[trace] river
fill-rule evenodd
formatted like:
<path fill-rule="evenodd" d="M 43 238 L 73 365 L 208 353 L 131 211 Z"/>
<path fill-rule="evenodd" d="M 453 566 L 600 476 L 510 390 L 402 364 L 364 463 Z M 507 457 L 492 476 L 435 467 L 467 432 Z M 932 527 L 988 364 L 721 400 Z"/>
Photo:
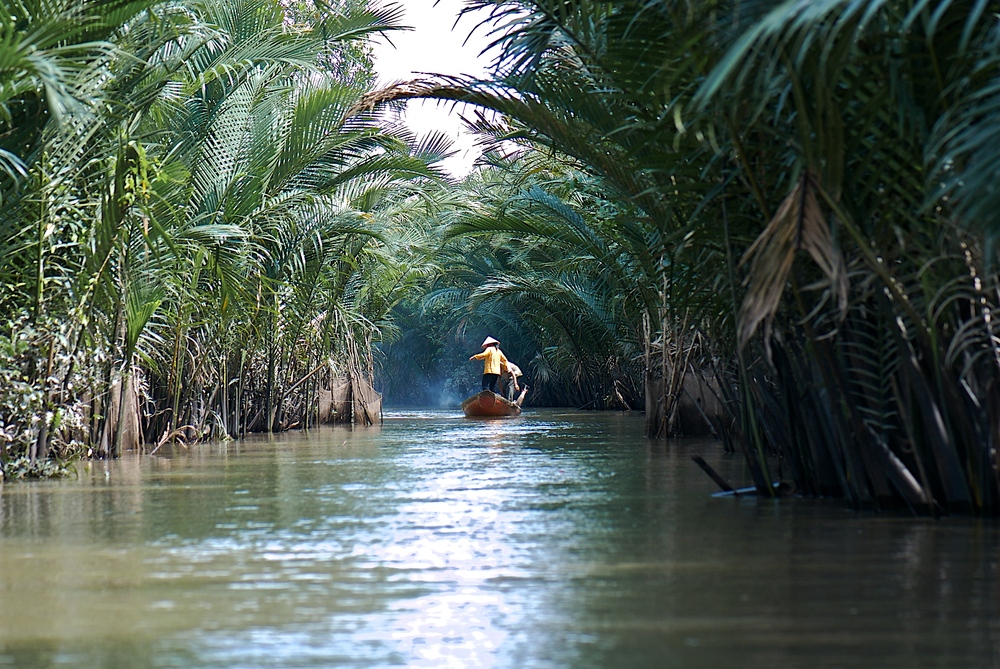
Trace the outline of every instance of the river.
<path fill-rule="evenodd" d="M 4 485 L 0 491 L 0 667 L 224 668 L 384 667 L 554 669 L 573 668 L 1000 667 L 1000 535 L 996 521 L 919 519 L 848 512 L 835 500 L 713 498 L 714 485 L 690 460 L 698 452 L 734 483 L 744 481 L 743 465 L 711 441 L 648 442 L 641 435 L 641 418 L 612 414 L 528 410 L 520 419 L 473 422 L 441 410 L 387 413 L 384 426 L 366 429 L 328 428 L 79 465 L 78 479 Z"/>

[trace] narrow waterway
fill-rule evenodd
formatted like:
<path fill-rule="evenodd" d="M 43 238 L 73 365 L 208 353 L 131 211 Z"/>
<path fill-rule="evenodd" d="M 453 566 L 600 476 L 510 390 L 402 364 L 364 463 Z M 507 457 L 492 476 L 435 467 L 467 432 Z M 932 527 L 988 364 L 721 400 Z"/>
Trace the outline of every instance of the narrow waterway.
<path fill-rule="evenodd" d="M 301 667 L 553 668 L 1000 667 L 1000 535 L 996 521 L 931 520 L 852 514 L 833 501 L 711 498 L 715 486 L 689 459 L 699 452 L 735 483 L 743 480 L 742 464 L 712 442 L 651 443 L 641 437 L 641 417 L 533 410 L 518 419 L 470 422 L 451 412 L 391 412 L 380 429 L 333 428 L 81 466 L 78 480 L 6 485 L 0 491 L 0 667 Z"/>

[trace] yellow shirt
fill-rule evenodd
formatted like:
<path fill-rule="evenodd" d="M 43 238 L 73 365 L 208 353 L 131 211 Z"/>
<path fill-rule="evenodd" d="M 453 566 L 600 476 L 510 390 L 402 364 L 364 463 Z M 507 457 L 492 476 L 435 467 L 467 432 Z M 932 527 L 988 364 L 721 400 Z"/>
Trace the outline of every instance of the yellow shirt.
<path fill-rule="evenodd" d="M 501 350 L 495 346 L 489 346 L 480 353 L 472 356 L 472 359 L 484 359 L 484 374 L 500 374 L 502 370 L 507 367 L 507 359 Z"/>

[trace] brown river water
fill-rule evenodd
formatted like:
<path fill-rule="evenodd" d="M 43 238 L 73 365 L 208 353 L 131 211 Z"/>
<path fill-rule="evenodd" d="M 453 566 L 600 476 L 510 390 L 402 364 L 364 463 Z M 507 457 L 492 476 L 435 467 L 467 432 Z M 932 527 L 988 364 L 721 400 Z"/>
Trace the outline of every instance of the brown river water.
<path fill-rule="evenodd" d="M 0 667 L 231 668 L 382 667 L 554 669 L 582 668 L 1000 667 L 1000 527 L 997 522 L 950 518 L 941 521 L 852 513 L 834 500 L 712 498 L 715 486 L 690 459 L 698 452 L 735 484 L 745 482 L 744 466 L 713 441 L 649 442 L 641 436 L 642 418 L 612 414 L 528 410 L 520 419 L 474 422 L 451 411 L 389 412 L 383 426 L 366 429 L 331 428 L 79 465 L 79 479 L 6 485 L 0 488 Z"/>

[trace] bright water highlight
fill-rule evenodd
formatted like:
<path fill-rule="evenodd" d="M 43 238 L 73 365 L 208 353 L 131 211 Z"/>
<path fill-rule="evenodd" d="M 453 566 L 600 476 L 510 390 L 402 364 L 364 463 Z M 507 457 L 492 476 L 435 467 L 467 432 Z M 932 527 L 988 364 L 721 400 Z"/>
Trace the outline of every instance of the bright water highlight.
<path fill-rule="evenodd" d="M 469 421 L 451 412 L 390 413 L 381 429 L 329 428 L 81 466 L 79 480 L 4 485 L 0 494 L 0 666 L 275 668 L 325 667 L 526 668 L 1000 667 L 997 523 L 950 519 L 937 521 L 847 513 L 837 501 L 712 499 L 713 485 L 689 459 L 700 452 L 733 483 L 744 483 L 742 463 L 713 442 L 654 443 L 641 438 L 641 417 L 533 410 L 516 420 Z"/>

